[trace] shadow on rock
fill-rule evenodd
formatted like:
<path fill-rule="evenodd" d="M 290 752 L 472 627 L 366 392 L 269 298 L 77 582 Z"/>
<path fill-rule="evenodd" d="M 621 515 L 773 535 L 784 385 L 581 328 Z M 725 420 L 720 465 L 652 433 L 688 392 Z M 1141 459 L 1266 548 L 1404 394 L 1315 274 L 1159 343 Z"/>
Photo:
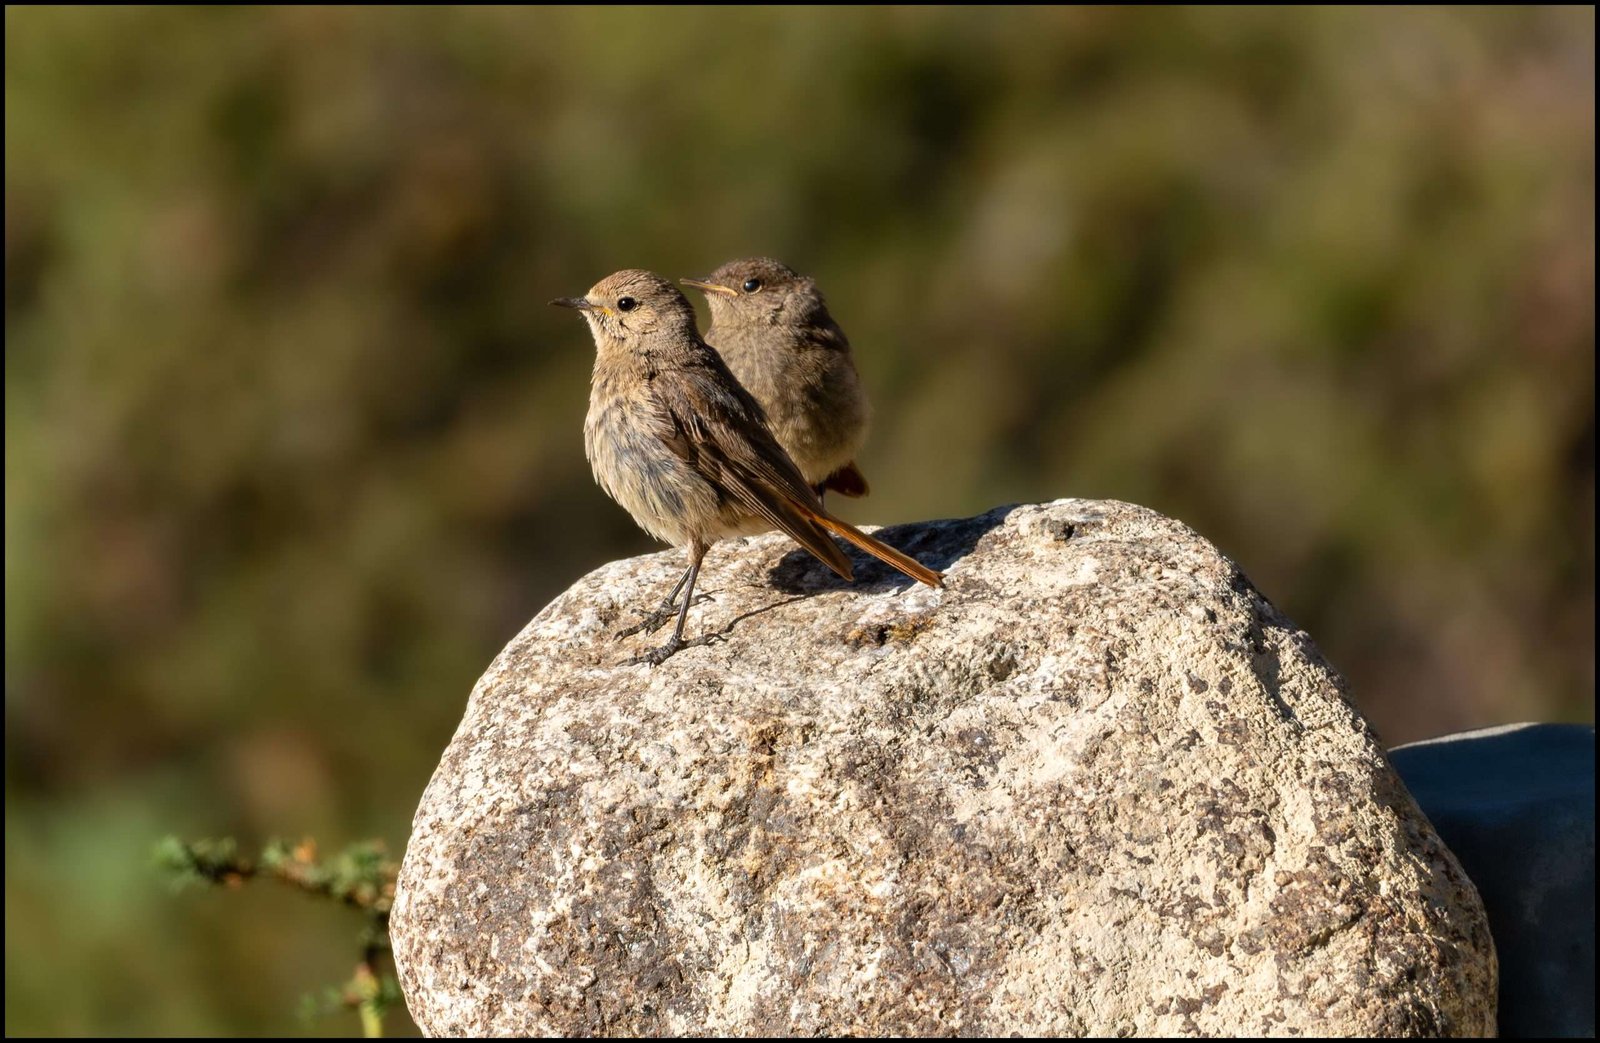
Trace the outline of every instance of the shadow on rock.
<path fill-rule="evenodd" d="M 972 552 L 984 536 L 1002 525 L 1018 504 L 994 509 L 978 517 L 904 524 L 885 527 L 874 532 L 873 536 L 934 569 L 945 571 Z M 840 540 L 835 540 L 850 557 L 855 576 L 854 580 L 846 580 L 836 575 L 812 554 L 797 547 L 784 556 L 767 574 L 775 588 L 786 593 L 797 594 L 849 589 L 858 591 L 901 590 L 917 585 L 915 581 L 892 567 Z"/>

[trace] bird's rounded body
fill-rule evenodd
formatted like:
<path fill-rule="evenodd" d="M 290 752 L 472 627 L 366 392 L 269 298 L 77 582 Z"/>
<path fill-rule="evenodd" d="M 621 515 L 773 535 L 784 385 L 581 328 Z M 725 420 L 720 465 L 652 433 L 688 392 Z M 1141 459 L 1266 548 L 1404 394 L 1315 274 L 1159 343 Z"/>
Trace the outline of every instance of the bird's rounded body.
<path fill-rule="evenodd" d="M 723 327 L 713 324 L 705 338 L 722 356 L 732 373 L 764 408 L 772 434 L 795 461 L 807 481 L 816 486 L 853 461 L 865 443 L 871 410 L 843 333 L 824 312 L 825 323 L 812 326 Z"/>
<path fill-rule="evenodd" d="M 813 487 L 832 488 L 849 495 L 863 495 L 868 488 L 853 462 L 866 440 L 872 412 L 846 336 L 830 314 L 815 281 L 770 258 L 750 258 L 726 263 L 705 280 L 684 280 L 705 292 L 713 319 L 705 338 L 766 413 L 769 430 Z"/>
<path fill-rule="evenodd" d="M 653 360 L 648 356 L 617 352 L 597 356 L 585 429 L 585 451 L 598 484 L 654 538 L 678 546 L 764 531 L 772 526 L 748 512 L 705 478 L 689 459 L 672 449 L 678 427 L 669 407 L 653 390 Z M 703 346 L 697 353 L 691 343 L 674 346 L 700 366 L 716 365 Z M 740 411 L 741 405 L 733 395 L 720 395 L 724 408 Z"/>

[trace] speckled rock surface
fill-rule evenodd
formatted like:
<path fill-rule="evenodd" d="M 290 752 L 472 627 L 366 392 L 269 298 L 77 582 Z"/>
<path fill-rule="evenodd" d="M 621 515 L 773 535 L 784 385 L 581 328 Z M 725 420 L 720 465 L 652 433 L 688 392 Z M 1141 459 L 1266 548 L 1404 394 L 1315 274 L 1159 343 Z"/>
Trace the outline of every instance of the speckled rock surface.
<path fill-rule="evenodd" d="M 656 667 L 627 664 L 652 640 L 609 636 L 661 598 L 683 566 L 676 552 L 616 562 L 587 575 L 543 610 L 485 672 L 417 812 L 391 923 L 395 957 L 413 1017 L 430 1034 L 1492 1034 L 1496 962 L 1479 897 L 1390 769 L 1380 746 L 1307 636 L 1275 610 L 1215 548 L 1183 525 L 1129 504 L 1070 500 L 882 531 L 879 535 L 949 574 L 946 590 L 922 588 L 857 555 L 857 583 L 843 584 L 777 534 L 721 543 L 710 553 L 688 633 L 721 635 Z"/>

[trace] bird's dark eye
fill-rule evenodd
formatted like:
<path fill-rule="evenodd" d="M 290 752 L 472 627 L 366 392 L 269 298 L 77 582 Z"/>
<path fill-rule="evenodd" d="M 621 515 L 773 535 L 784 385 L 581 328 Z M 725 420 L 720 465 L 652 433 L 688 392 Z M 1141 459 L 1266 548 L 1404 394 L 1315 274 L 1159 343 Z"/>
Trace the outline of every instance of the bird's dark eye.
<path fill-rule="evenodd" d="M 761 280 L 754 278 L 746 280 L 743 284 L 743 290 L 747 293 L 754 293 L 761 289 L 762 285 Z"/>
<path fill-rule="evenodd" d="M 629 296 L 623 296 L 617 300 L 617 307 L 619 311 L 626 312 L 633 310 L 637 305 L 637 301 L 633 298 Z"/>

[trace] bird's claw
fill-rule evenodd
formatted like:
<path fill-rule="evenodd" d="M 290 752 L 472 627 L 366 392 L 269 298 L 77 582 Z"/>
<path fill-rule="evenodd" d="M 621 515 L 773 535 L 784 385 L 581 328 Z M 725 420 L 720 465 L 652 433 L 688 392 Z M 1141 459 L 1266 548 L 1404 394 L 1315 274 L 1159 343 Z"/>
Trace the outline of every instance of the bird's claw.
<path fill-rule="evenodd" d="M 673 619 L 679 610 L 677 604 L 668 602 L 664 604 L 635 624 L 616 632 L 613 639 L 618 640 L 640 633 L 652 633 Z M 712 598 L 711 593 L 696 594 L 692 604 L 697 604 Z"/>
<path fill-rule="evenodd" d="M 630 665 L 648 664 L 654 666 L 659 666 L 668 658 L 686 645 L 680 639 L 674 636 L 661 646 L 643 654 L 630 661 Z"/>
<path fill-rule="evenodd" d="M 670 609 L 658 609 L 633 625 L 616 632 L 613 638 L 618 640 L 629 637 L 642 632 L 647 633 L 652 633 L 671 619 L 674 614 Z"/>
<path fill-rule="evenodd" d="M 627 661 L 627 665 L 647 665 L 658 666 L 671 656 L 678 652 L 691 648 L 708 646 L 726 641 L 726 635 L 722 633 L 709 633 L 690 640 L 684 640 L 675 636 L 671 638 L 663 645 Z"/>

